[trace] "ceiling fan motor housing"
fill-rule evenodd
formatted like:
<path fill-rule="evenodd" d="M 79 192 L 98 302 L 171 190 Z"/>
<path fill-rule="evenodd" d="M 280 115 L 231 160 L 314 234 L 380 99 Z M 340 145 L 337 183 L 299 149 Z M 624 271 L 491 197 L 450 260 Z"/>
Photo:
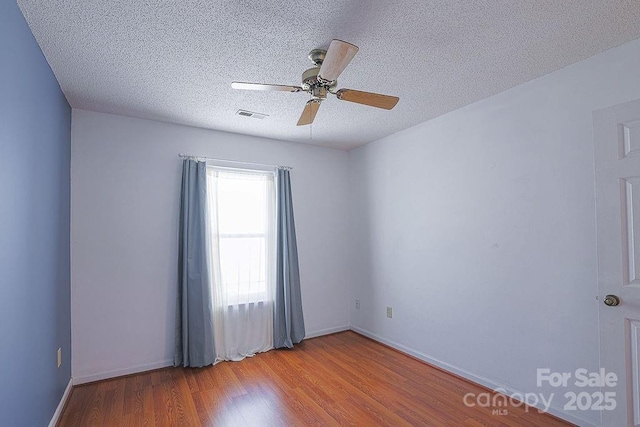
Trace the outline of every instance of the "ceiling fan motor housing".
<path fill-rule="evenodd" d="M 337 80 L 330 82 L 318 78 L 318 74 L 320 70 L 320 67 L 314 67 L 306 70 L 302 75 L 302 88 L 306 91 L 310 93 L 315 97 L 320 98 L 326 98 L 326 91 L 333 93 L 337 86 Z"/>
<path fill-rule="evenodd" d="M 309 90 L 312 87 L 318 85 L 318 75 L 320 68 L 318 67 L 313 67 L 303 72 L 302 77 L 302 86 L 305 90 Z"/>

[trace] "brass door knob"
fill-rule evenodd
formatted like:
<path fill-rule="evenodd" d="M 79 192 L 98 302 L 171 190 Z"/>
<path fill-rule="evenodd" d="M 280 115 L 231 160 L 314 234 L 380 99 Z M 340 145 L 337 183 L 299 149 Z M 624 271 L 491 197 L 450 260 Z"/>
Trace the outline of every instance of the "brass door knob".
<path fill-rule="evenodd" d="M 620 299 L 618 296 L 609 294 L 611 295 L 606 295 L 604 299 L 604 304 L 611 307 L 618 306 L 620 303 Z"/>

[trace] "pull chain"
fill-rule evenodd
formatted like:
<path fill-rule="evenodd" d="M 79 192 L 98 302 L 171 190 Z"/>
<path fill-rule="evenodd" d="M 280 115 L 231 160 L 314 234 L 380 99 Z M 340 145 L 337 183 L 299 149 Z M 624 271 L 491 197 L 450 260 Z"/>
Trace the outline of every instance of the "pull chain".
<path fill-rule="evenodd" d="M 312 140 L 312 129 L 313 123 L 312 121 L 309 125 L 310 135 L 310 140 Z M 311 116 L 312 113 L 310 108 L 309 113 L 309 118 L 310 120 Z M 310 93 L 310 101 L 313 97 Z"/>

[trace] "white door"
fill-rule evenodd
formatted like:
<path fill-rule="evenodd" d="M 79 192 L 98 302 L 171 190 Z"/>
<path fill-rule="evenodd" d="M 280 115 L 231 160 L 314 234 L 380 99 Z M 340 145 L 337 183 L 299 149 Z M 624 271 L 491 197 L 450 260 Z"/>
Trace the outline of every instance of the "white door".
<path fill-rule="evenodd" d="M 617 375 L 617 383 L 614 387 L 605 385 L 600 391 L 615 393 L 616 408 L 612 410 L 602 410 L 602 426 L 640 426 L 640 175 L 640 100 L 594 112 L 594 119 L 597 231 L 600 344 L 601 368 Z"/>

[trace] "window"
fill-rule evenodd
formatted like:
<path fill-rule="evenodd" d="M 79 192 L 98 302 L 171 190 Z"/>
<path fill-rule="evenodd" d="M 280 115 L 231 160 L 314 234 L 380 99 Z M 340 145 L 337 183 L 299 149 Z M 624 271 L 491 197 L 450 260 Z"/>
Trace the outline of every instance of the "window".
<path fill-rule="evenodd" d="M 275 210 L 274 172 L 250 171 L 209 167 L 207 175 L 208 184 L 213 274 L 213 285 L 220 288 L 217 293 L 224 293 L 224 306 L 228 307 L 251 303 L 273 301 L 274 242 Z"/>

